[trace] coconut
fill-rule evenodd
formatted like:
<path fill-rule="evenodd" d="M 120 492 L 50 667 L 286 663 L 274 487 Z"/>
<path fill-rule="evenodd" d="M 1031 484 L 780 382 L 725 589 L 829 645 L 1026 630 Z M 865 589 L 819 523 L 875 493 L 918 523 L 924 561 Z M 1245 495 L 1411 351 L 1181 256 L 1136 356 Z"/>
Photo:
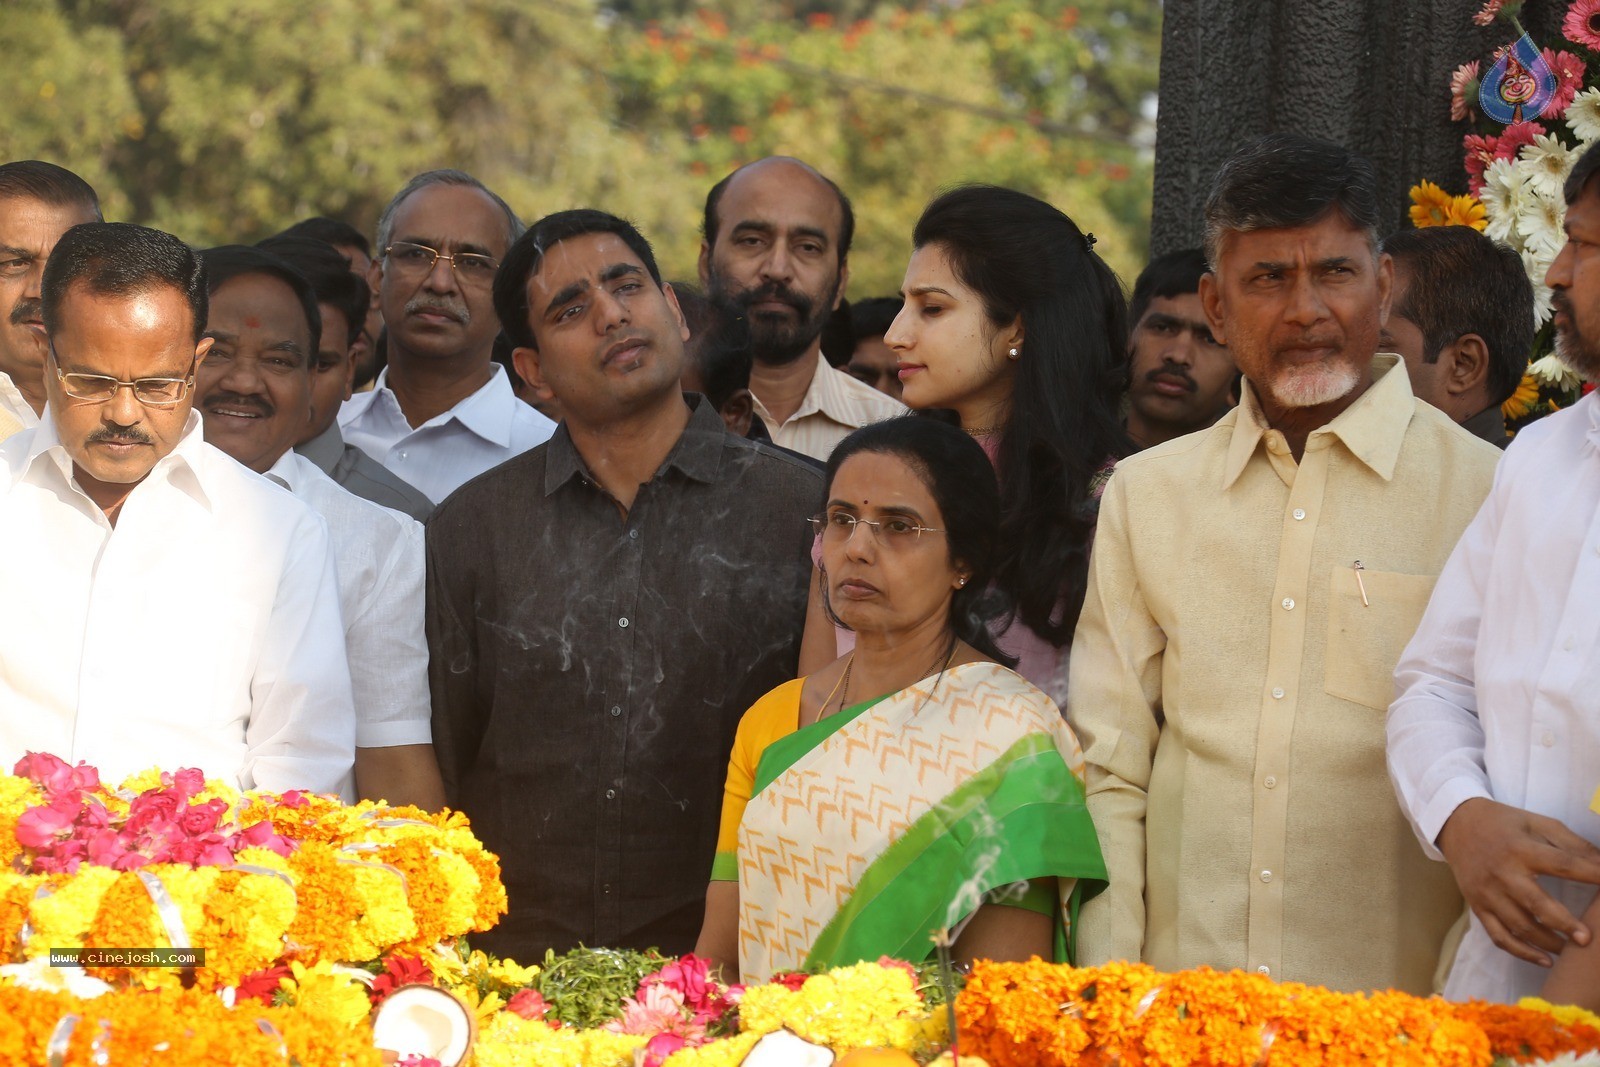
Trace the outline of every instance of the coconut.
<path fill-rule="evenodd" d="M 835 1054 L 827 1047 L 807 1042 L 791 1031 L 785 1029 L 772 1032 L 762 1037 L 751 1049 L 742 1062 L 742 1067 L 831 1067 L 835 1061 Z"/>
<path fill-rule="evenodd" d="M 462 1001 L 450 993 L 428 985 L 410 984 L 396 989 L 379 1006 L 372 1024 L 374 1047 L 393 1052 L 401 1059 L 412 1055 L 437 1059 L 446 1067 L 456 1067 L 466 1058 L 475 1037 L 475 1020 L 472 1012 Z"/>

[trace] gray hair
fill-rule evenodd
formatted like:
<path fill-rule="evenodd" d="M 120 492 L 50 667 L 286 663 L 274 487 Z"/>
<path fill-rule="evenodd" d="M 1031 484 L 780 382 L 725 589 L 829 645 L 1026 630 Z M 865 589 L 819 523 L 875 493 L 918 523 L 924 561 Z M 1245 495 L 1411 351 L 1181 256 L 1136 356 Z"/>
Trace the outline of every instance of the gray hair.
<path fill-rule="evenodd" d="M 436 169 L 416 175 L 394 196 L 380 216 L 377 227 L 375 254 L 381 258 L 391 242 L 394 217 L 401 204 L 415 193 L 432 186 L 453 186 L 477 189 L 492 199 L 505 214 L 507 222 L 507 250 L 525 232 L 526 226 L 505 201 L 476 178 L 462 171 L 453 169 Z"/>
<path fill-rule="evenodd" d="M 1204 250 L 1208 265 L 1215 271 L 1220 240 L 1225 234 L 1304 226 L 1337 209 L 1352 226 L 1365 231 L 1375 254 L 1379 242 L 1377 180 L 1370 160 L 1340 145 L 1295 134 L 1278 133 L 1265 136 L 1242 146 L 1219 168 L 1204 207 Z"/>

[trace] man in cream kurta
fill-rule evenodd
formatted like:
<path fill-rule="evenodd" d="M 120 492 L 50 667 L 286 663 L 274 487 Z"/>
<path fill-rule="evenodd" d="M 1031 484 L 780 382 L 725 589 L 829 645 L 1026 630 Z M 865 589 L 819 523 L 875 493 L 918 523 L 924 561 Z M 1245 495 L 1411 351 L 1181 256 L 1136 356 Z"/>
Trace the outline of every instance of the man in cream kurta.
<path fill-rule="evenodd" d="M 1440 568 L 1490 486 L 1498 452 L 1413 396 L 1398 356 L 1372 354 L 1388 295 L 1388 263 L 1374 251 L 1362 203 L 1336 199 L 1311 221 L 1222 233 L 1206 313 L 1248 377 L 1240 406 L 1211 428 L 1158 446 L 1119 464 L 1102 502 L 1088 594 L 1073 647 L 1070 685 L 1074 724 L 1086 748 L 1088 802 L 1108 865 L 1110 888 L 1084 908 L 1079 929 L 1080 962 L 1138 958 L 1167 971 L 1207 965 L 1350 989 L 1430 991 L 1442 940 L 1463 909 L 1448 870 L 1424 856 L 1396 803 L 1385 769 L 1384 740 L 1393 666 L 1418 622 Z M 1307 155 L 1276 176 L 1262 165 L 1233 176 L 1250 194 L 1328 162 L 1350 165 L 1334 147 L 1290 138 L 1248 158 L 1271 166 L 1286 155 Z M 1265 209 L 1224 202 L 1217 211 L 1259 219 Z M 1288 404 L 1296 388 L 1318 402 Z"/>

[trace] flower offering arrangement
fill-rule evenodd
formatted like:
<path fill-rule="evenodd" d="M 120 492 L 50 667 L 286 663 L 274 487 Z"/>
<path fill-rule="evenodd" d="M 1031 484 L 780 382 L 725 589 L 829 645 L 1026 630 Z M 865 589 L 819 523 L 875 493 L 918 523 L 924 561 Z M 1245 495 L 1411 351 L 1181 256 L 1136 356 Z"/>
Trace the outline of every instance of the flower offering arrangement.
<path fill-rule="evenodd" d="M 191 770 L 140 774 L 110 789 L 91 768 L 32 753 L 0 781 L 0 946 L 0 1058 L 55 1067 L 119 1063 L 438 1067 L 464 1062 L 484 1067 L 715 1067 L 832 1064 L 838 1067 L 1067 1065 L 1288 1065 L 1376 1063 L 1484 1067 L 1505 1063 L 1600 1064 L 1600 1018 L 1534 1001 L 1519 1007 L 1450 1003 L 1392 992 L 1357 996 L 1242 974 L 1201 970 L 1169 975 L 1130 963 L 1081 969 L 1044 963 L 979 964 L 954 1002 L 959 1041 L 948 1032 L 947 974 L 886 958 L 813 974 L 787 973 L 759 986 L 727 985 L 705 958 L 582 947 L 527 966 L 470 948 L 464 935 L 489 928 L 507 906 L 497 860 L 474 838 L 465 817 L 297 794 L 238 793 Z M 49 949 L 204 949 L 204 961 L 191 967 L 52 966 Z"/>
<path fill-rule="evenodd" d="M 1518 252 L 1534 288 L 1537 336 L 1524 381 L 1502 410 L 1514 428 L 1575 402 L 1585 390 L 1580 379 L 1553 356 L 1551 291 L 1545 284 L 1546 273 L 1565 242 L 1563 186 L 1579 155 L 1600 138 L 1600 89 L 1590 76 L 1600 58 L 1600 1 L 1572 0 L 1564 19 L 1559 47 L 1537 47 L 1518 20 L 1523 0 L 1488 0 L 1472 18 L 1480 26 L 1504 26 L 1518 37 L 1497 47 L 1492 56 L 1463 63 L 1450 77 L 1450 120 L 1472 125 L 1463 142 L 1467 194 L 1454 195 L 1427 179 L 1412 187 L 1410 217 L 1415 226 L 1468 225 Z"/>

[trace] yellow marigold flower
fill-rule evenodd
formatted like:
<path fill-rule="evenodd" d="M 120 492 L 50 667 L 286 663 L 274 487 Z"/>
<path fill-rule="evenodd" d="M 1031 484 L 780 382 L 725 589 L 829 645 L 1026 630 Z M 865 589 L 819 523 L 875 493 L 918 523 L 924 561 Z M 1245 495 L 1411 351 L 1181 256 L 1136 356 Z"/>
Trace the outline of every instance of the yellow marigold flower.
<path fill-rule="evenodd" d="M 1526 372 L 1513 394 L 1502 405 L 1502 413 L 1506 418 L 1514 420 L 1524 417 L 1532 412 L 1539 402 L 1539 383 L 1531 372 Z"/>
<path fill-rule="evenodd" d="M 1558 1021 L 1566 1025 L 1578 1023 L 1600 1031 L 1600 1015 L 1572 1005 L 1557 1005 L 1536 997 L 1526 997 L 1519 1001 L 1517 1006 L 1525 1009 L 1543 1012 L 1552 1016 Z"/>
<path fill-rule="evenodd" d="M 739 1067 L 756 1043 L 765 1035 L 751 1032 L 745 1032 L 725 1039 L 717 1040 L 696 1048 L 685 1048 L 668 1055 L 662 1067 Z M 963 1056 L 962 1063 L 969 1062 Z"/>
<path fill-rule="evenodd" d="M 521 966 L 511 959 L 503 958 L 495 961 L 488 969 L 489 975 L 497 981 L 516 987 L 525 987 L 531 984 L 541 971 L 538 966 Z"/>
<path fill-rule="evenodd" d="M 33 935 L 25 949 L 30 956 L 44 954 L 50 948 L 81 948 L 87 944 L 86 937 L 97 915 L 101 901 L 121 873 L 109 868 L 84 866 L 74 875 L 50 875 L 39 884 L 49 886 L 49 893 L 42 895 L 37 889 L 28 908 Z"/>
<path fill-rule="evenodd" d="M 603 1030 L 553 1029 L 541 1021 L 523 1019 L 510 1012 L 501 1012 L 480 1029 L 473 1053 L 474 1067 L 522 1067 L 527 1064 L 537 1064 L 541 1067 L 633 1067 L 635 1051 L 647 1042 L 647 1036 L 616 1034 Z"/>
<path fill-rule="evenodd" d="M 1448 220 L 1453 197 L 1435 183 L 1425 180 L 1410 189 L 1410 197 L 1413 203 L 1409 213 L 1414 226 L 1418 228 L 1451 224 Z"/>
<path fill-rule="evenodd" d="M 862 963 L 813 976 L 797 991 L 773 983 L 748 989 L 740 1004 L 741 1028 L 746 1032 L 765 1033 L 786 1027 L 805 1039 L 842 1052 L 865 1047 L 891 1047 L 910 1052 L 922 1045 L 925 1009 L 908 972 L 901 968 Z"/>
<path fill-rule="evenodd" d="M 365 986 L 357 977 L 336 971 L 331 961 L 323 960 L 309 967 L 297 961 L 290 962 L 291 974 L 281 980 L 280 987 L 296 1008 L 325 1020 L 327 1024 L 343 1027 L 356 1027 L 367 1019 L 370 1009 L 370 1000 Z"/>

